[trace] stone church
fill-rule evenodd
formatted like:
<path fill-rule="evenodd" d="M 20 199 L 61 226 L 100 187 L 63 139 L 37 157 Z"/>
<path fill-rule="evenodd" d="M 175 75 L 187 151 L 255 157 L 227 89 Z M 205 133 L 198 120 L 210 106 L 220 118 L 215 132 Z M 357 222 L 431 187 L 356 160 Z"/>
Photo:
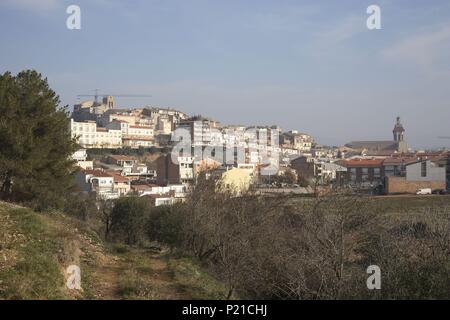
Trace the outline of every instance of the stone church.
<path fill-rule="evenodd" d="M 395 125 L 393 131 L 393 140 L 383 141 L 352 141 L 344 146 L 358 151 L 365 152 L 375 153 L 379 152 L 388 153 L 390 152 L 395 153 L 404 153 L 408 152 L 407 144 L 405 138 L 405 130 L 403 126 L 400 121 L 400 117 L 397 117 Z"/>

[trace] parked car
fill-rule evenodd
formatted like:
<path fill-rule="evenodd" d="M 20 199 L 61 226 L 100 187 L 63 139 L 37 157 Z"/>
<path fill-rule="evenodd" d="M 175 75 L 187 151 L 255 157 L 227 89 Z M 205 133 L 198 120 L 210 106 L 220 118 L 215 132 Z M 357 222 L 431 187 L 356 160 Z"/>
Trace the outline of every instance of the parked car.
<path fill-rule="evenodd" d="M 442 195 L 448 194 L 448 190 L 442 189 L 436 189 L 432 191 L 433 194 L 437 194 Z"/>
<path fill-rule="evenodd" d="M 416 195 L 427 195 L 432 194 L 432 189 L 430 188 L 420 188 L 422 189 L 418 189 L 416 193 Z"/>

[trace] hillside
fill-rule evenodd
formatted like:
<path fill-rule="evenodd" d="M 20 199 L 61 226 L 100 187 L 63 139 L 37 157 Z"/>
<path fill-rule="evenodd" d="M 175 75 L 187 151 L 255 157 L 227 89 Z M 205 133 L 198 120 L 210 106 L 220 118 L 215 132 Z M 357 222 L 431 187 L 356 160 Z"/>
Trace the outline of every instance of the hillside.
<path fill-rule="evenodd" d="M 209 299 L 219 299 L 224 297 L 225 291 L 222 285 L 203 271 L 201 267 L 190 259 L 177 257 L 149 249 L 137 249 L 121 245 L 112 246 L 104 244 L 94 233 L 87 230 L 83 223 L 60 213 L 38 214 L 29 209 L 0 201 L 0 299 Z M 70 290 L 66 287 L 65 271 L 68 265 L 80 265 L 82 290 Z"/>

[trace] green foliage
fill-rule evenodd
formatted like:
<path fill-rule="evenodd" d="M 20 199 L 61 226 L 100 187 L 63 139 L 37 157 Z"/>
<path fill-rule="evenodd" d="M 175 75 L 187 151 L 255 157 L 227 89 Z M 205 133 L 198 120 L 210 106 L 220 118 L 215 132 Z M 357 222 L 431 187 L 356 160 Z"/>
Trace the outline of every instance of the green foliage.
<path fill-rule="evenodd" d="M 31 204 L 38 209 L 61 206 L 63 197 L 73 185 L 73 179 L 71 173 L 73 166 L 70 156 L 76 149 L 76 145 L 71 136 L 67 111 L 58 107 L 60 101 L 55 92 L 49 88 L 47 80 L 35 71 L 28 70 L 18 73 L 15 77 L 8 72 L 0 76 L 0 198 L 25 203 Z"/>
<path fill-rule="evenodd" d="M 214 299 L 219 300 L 227 298 L 227 289 L 225 285 L 207 272 L 204 267 L 195 259 L 187 257 L 177 257 L 179 258 L 172 257 L 168 262 L 168 266 L 179 286 L 195 300 L 210 299 Z M 237 296 L 232 296 L 231 299 L 237 299 Z"/>
<path fill-rule="evenodd" d="M 95 195 L 82 195 L 74 193 L 67 196 L 64 206 L 64 212 L 79 219 L 83 221 L 88 221 L 97 215 L 98 210 Z"/>
<path fill-rule="evenodd" d="M 128 244 L 131 245 L 137 244 L 145 239 L 145 228 L 148 216 L 151 209 L 151 205 L 149 200 L 145 198 L 133 197 L 124 198 L 118 199 L 113 208 L 111 215 L 111 229 L 114 239 L 124 241 Z"/>
<path fill-rule="evenodd" d="M 181 209 L 181 205 L 175 205 L 173 206 L 164 206 L 156 207 L 152 210 L 147 223 L 147 232 L 150 240 L 161 242 L 173 247 L 181 244 L 182 238 L 182 228 L 183 214 Z"/>

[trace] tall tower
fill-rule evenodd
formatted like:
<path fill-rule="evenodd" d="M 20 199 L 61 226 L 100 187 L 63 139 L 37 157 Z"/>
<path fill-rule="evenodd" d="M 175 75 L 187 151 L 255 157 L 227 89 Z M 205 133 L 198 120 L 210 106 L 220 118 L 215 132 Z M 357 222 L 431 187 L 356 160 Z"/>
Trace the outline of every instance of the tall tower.
<path fill-rule="evenodd" d="M 394 127 L 393 132 L 394 141 L 398 142 L 403 141 L 404 141 L 404 136 L 405 130 L 402 125 L 400 121 L 400 117 L 397 117 L 396 119 L 396 123 Z"/>
<path fill-rule="evenodd" d="M 398 143 L 398 147 L 397 151 L 403 153 L 409 152 L 408 151 L 408 149 L 407 144 L 405 140 L 405 130 L 400 121 L 400 117 L 396 117 L 396 123 L 394 127 L 393 132 L 394 141 Z"/>
<path fill-rule="evenodd" d="M 114 98 L 111 96 L 107 96 L 103 97 L 103 104 L 106 105 L 106 109 L 108 110 L 109 109 L 114 109 Z"/>

